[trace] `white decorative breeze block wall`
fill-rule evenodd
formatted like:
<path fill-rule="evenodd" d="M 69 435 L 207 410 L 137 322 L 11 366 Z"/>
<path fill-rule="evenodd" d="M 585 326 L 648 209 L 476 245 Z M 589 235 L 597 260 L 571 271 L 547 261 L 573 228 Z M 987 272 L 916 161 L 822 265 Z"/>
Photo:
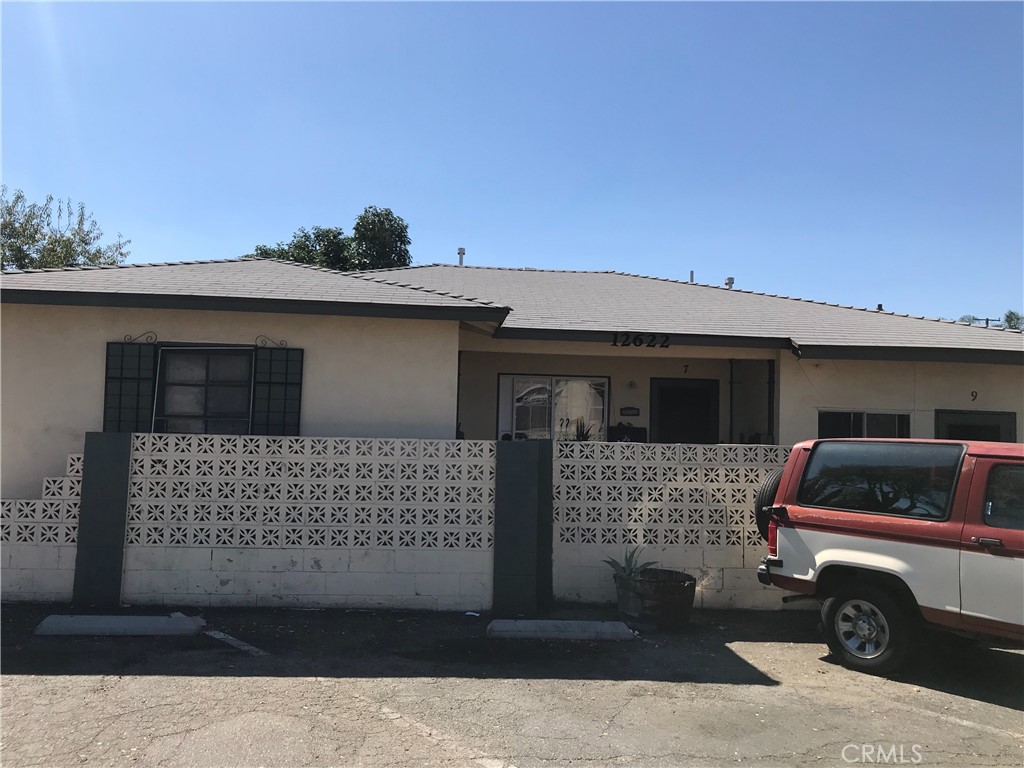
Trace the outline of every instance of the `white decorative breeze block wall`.
<path fill-rule="evenodd" d="M 66 476 L 43 479 L 42 500 L 2 500 L 0 504 L 0 596 L 4 601 L 68 602 L 72 597 L 81 492 L 82 454 L 68 456 Z"/>
<path fill-rule="evenodd" d="M 755 494 L 769 470 L 784 466 L 789 447 L 749 445 L 671 445 L 624 443 L 565 442 L 554 445 L 554 587 L 555 599 L 588 602 L 614 601 L 615 591 L 610 567 L 602 561 L 610 557 L 621 561 L 627 550 L 642 544 L 641 560 L 657 562 L 660 567 L 684 570 L 698 578 L 697 606 L 717 608 L 780 608 L 782 592 L 758 584 L 755 568 L 767 551 L 755 528 L 753 509 Z"/>
<path fill-rule="evenodd" d="M 325 606 L 477 610 L 489 608 L 492 594 L 495 452 L 493 442 L 471 441 L 134 434 L 122 598 L 127 604 Z"/>

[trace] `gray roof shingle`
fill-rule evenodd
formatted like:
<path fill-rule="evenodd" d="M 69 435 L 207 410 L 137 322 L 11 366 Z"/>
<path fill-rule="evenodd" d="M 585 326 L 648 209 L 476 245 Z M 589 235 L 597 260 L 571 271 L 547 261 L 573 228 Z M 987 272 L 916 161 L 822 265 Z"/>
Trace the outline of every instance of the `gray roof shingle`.
<path fill-rule="evenodd" d="M 718 337 L 789 340 L 798 347 L 912 348 L 985 350 L 1024 354 L 1024 336 L 1018 331 L 987 329 L 949 321 L 934 320 L 745 291 L 614 272 L 585 272 L 436 265 L 364 273 L 364 277 L 401 276 L 413 284 L 463 295 L 478 296 L 513 308 L 499 332 L 503 335 L 529 335 L 547 331 L 566 331 L 577 334 L 641 332 Z"/>
<path fill-rule="evenodd" d="M 160 306 L 172 306 L 175 300 L 195 299 L 228 302 L 236 309 L 251 304 L 251 309 L 281 311 L 290 306 L 299 313 L 316 305 L 321 312 L 335 305 L 339 313 L 352 306 L 375 307 L 382 315 L 388 308 L 434 310 L 440 315 L 451 309 L 457 316 L 490 315 L 499 320 L 506 310 L 484 301 L 463 298 L 438 289 L 410 286 L 403 276 L 371 275 L 366 279 L 358 279 L 339 272 L 291 262 L 263 259 L 232 260 L 17 271 L 4 272 L 0 286 L 5 301 L 24 300 L 31 296 L 47 298 L 63 303 L 86 303 L 74 300 L 83 294 L 109 298 L 123 297 L 117 304 L 132 305 L 127 297 L 153 300 L 161 296 Z"/>
<path fill-rule="evenodd" d="M 879 356 L 894 359 L 952 360 L 1024 363 L 1024 336 L 1020 332 L 979 328 L 960 323 L 920 318 L 805 300 L 615 272 L 588 272 L 433 265 L 355 273 L 344 273 L 268 258 L 4 272 L 0 286 L 3 302 L 53 303 L 200 308 L 465 319 L 500 323 L 496 337 L 606 339 L 615 332 L 670 334 L 676 343 L 693 343 L 793 347 L 808 356 Z"/>

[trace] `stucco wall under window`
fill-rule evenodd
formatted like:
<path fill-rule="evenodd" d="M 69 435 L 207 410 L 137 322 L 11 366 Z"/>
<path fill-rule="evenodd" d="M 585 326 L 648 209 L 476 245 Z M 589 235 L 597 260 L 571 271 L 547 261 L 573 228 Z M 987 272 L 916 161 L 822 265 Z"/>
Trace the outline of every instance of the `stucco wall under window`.
<path fill-rule="evenodd" d="M 458 326 L 456 322 L 229 312 L 4 305 L 2 317 L 0 418 L 2 422 L 0 478 L 3 498 L 38 498 L 43 477 L 62 475 L 67 455 L 81 452 L 85 432 L 102 430 L 105 343 L 151 331 L 162 341 L 240 344 L 252 345 L 261 334 L 305 350 L 300 434 L 315 436 L 454 438 L 456 421 Z"/>

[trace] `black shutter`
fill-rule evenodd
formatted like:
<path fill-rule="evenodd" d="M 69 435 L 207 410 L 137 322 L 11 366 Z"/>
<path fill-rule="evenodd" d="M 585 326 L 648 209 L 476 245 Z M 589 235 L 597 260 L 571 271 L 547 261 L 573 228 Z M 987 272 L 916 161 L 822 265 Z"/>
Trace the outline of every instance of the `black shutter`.
<path fill-rule="evenodd" d="M 105 384 L 103 432 L 151 432 L 156 374 L 157 344 L 109 342 L 107 346 Z"/>
<path fill-rule="evenodd" d="M 253 405 L 251 433 L 258 435 L 299 435 L 302 380 L 303 350 L 287 348 L 256 348 L 253 385 Z"/>

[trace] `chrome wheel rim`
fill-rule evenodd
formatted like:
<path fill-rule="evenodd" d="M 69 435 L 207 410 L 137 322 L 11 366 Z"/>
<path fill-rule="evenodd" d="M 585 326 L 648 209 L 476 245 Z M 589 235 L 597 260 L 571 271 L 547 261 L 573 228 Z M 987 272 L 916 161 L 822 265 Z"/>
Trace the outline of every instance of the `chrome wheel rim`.
<path fill-rule="evenodd" d="M 854 599 L 844 602 L 835 615 L 835 629 L 837 637 L 849 653 L 859 658 L 866 659 L 876 658 L 886 650 L 890 641 L 890 631 L 885 617 L 877 607 L 865 600 Z"/>

